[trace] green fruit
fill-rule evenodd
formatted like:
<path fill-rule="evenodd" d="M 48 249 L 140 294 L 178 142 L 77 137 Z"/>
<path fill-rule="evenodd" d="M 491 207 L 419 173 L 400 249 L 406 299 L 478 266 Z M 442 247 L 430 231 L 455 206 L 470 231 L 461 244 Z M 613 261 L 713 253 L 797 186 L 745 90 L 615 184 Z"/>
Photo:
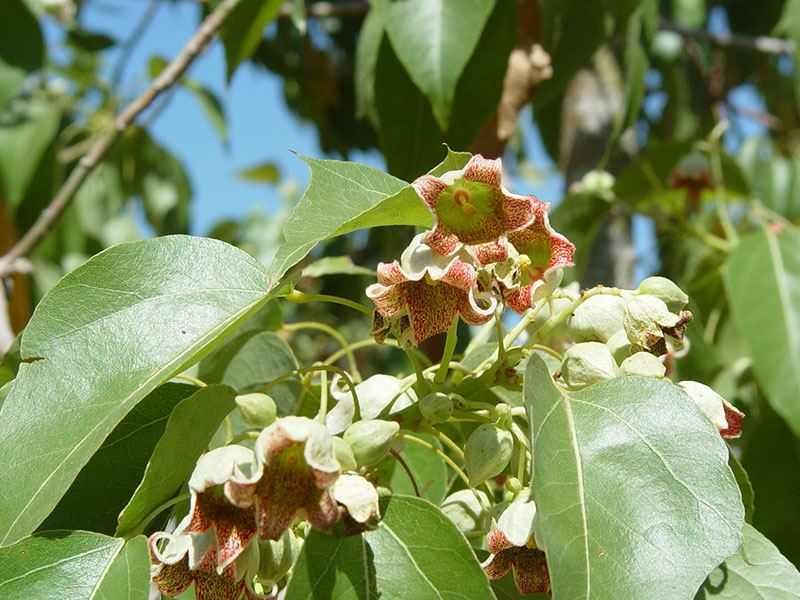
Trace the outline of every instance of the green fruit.
<path fill-rule="evenodd" d="M 261 393 L 251 393 L 242 395 L 236 396 L 235 401 L 240 414 L 244 422 L 248 425 L 254 427 L 263 428 L 267 427 L 276 421 L 277 417 L 277 410 L 274 400 L 268 395 Z"/>
<path fill-rule="evenodd" d="M 619 373 L 620 376 L 633 375 L 638 375 L 650 377 L 663 377 L 666 372 L 666 368 L 659 358 L 648 352 L 637 352 L 624 360 L 620 366 Z"/>
<path fill-rule="evenodd" d="M 341 437 L 333 437 L 332 440 L 334 454 L 341 467 L 341 471 L 355 471 L 357 467 L 356 459 L 350 446 Z"/>
<path fill-rule="evenodd" d="M 449 396 L 440 392 L 430 394 L 422 398 L 419 403 L 419 408 L 423 417 L 435 424 L 446 422 L 452 416 L 453 410 L 453 403 Z"/>
<path fill-rule="evenodd" d="M 482 424 L 470 436 L 465 447 L 465 461 L 470 487 L 474 487 L 501 473 L 509 463 L 513 449 L 513 437 L 511 433 L 492 424 Z"/>
<path fill-rule="evenodd" d="M 571 389 L 576 390 L 584 388 L 604 380 L 618 376 L 618 366 L 607 345 L 597 342 L 586 342 L 573 345 L 565 352 L 561 370 L 565 384 Z"/>
<path fill-rule="evenodd" d="M 665 303 L 669 311 L 673 313 L 679 313 L 687 304 L 690 298 L 675 283 L 666 278 L 657 276 L 649 277 L 642 281 L 637 290 L 640 294 L 646 294 L 657 297 Z"/>
<path fill-rule="evenodd" d="M 399 423 L 392 421 L 372 420 L 354 422 L 343 434 L 343 439 L 351 448 L 357 464 L 361 466 L 370 466 L 376 464 L 386 456 L 394 441 L 395 436 L 399 430 Z"/>

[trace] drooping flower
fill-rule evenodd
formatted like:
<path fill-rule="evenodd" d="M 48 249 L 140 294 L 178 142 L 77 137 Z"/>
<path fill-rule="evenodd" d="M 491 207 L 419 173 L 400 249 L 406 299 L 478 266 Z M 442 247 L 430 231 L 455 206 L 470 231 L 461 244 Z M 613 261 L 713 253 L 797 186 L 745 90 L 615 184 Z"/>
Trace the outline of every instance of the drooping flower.
<path fill-rule="evenodd" d="M 246 508 L 254 505 L 257 531 L 260 539 L 278 540 L 289 527 L 298 513 L 302 513 L 312 526 L 325 531 L 329 530 L 339 517 L 339 510 L 331 492 L 331 487 L 340 475 L 340 466 L 335 457 L 330 434 L 324 425 L 304 417 L 289 416 L 280 419 L 260 433 L 255 445 L 255 453 L 264 471 L 256 483 L 232 484 L 228 496 L 238 506 Z"/>
<path fill-rule="evenodd" d="M 532 222 L 523 229 L 509 233 L 508 240 L 517 254 L 513 263 L 513 272 L 514 285 L 504 284 L 503 297 L 508 306 L 517 313 L 521 313 L 530 308 L 533 303 L 552 293 L 561 282 L 563 275 L 562 267 L 573 265 L 574 245 L 562 235 L 556 232 L 549 224 L 548 213 L 551 203 L 536 201 L 533 206 L 535 214 Z M 507 283 L 508 275 L 504 279 Z"/>
<path fill-rule="evenodd" d="M 414 181 L 413 186 L 434 217 L 434 228 L 425 238 L 424 242 L 440 254 L 449 255 L 462 244 L 471 246 L 494 242 L 509 232 L 526 227 L 534 217 L 534 197 L 511 194 L 501 184 L 502 172 L 500 159 L 493 160 L 475 154 L 463 169 L 445 173 L 440 177 L 425 175 Z"/>
<path fill-rule="evenodd" d="M 717 428 L 723 438 L 738 438 L 741 434 L 741 422 L 745 415 L 707 385 L 693 381 L 683 381 L 679 384 L 703 413 Z"/>
<path fill-rule="evenodd" d="M 162 594 L 173 597 L 185 592 L 193 583 L 195 587 L 195 597 L 199 600 L 238 600 L 244 594 L 249 598 L 264 598 L 254 592 L 248 584 L 258 568 L 259 560 L 257 544 L 252 544 L 231 563 L 223 568 L 218 567 L 219 562 L 215 545 L 211 536 L 207 534 L 191 535 L 184 531 L 190 517 L 187 517 L 175 533 L 157 532 L 148 539 L 151 558 L 151 578 Z"/>
<path fill-rule="evenodd" d="M 186 534 L 199 534 L 213 529 L 216 539 L 218 567 L 223 569 L 233 562 L 256 535 L 255 509 L 251 506 L 240 507 L 233 503 L 238 499 L 236 492 L 244 486 L 251 486 L 262 477 L 262 468 L 252 451 L 242 446 L 232 445 L 213 450 L 200 457 L 189 482 L 191 498 L 189 521 L 185 529 Z"/>
<path fill-rule="evenodd" d="M 425 234 L 419 234 L 402 254 L 400 262 L 378 264 L 378 283 L 370 285 L 366 291 L 368 297 L 375 303 L 377 311 L 387 319 L 393 320 L 407 315 L 413 334 L 413 343 L 418 344 L 431 336 L 448 331 L 459 314 L 466 322 L 473 325 L 483 324 L 492 318 L 497 302 L 489 293 L 479 292 L 476 288 L 477 276 L 474 267 L 460 257 L 458 253 L 442 256 L 421 242 Z"/>

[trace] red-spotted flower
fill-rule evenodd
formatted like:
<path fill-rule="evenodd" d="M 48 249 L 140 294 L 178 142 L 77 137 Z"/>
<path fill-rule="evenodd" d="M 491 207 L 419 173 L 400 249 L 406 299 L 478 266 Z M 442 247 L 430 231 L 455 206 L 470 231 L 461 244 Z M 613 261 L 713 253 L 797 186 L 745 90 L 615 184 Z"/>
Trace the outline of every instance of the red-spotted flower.
<path fill-rule="evenodd" d="M 213 529 L 216 539 L 218 567 L 223 569 L 233 562 L 256 535 L 255 509 L 251 506 L 243 507 L 235 506 L 232 502 L 239 499 L 235 494 L 243 486 L 252 485 L 261 478 L 263 469 L 252 451 L 242 446 L 232 445 L 212 450 L 199 459 L 189 482 L 191 496 L 190 517 L 184 532 L 188 534 L 199 534 Z"/>
<path fill-rule="evenodd" d="M 509 307 L 517 313 L 521 313 L 530 308 L 533 303 L 553 292 L 561 282 L 563 267 L 573 265 L 574 245 L 550 226 L 547 214 L 551 203 L 534 202 L 535 216 L 532 222 L 525 228 L 508 234 L 508 241 L 514 249 L 509 248 L 509 255 L 514 284 L 507 285 L 508 276 L 500 280 L 504 283 L 502 292 L 504 300 Z"/>
<path fill-rule="evenodd" d="M 524 492 L 501 514 L 499 522 L 492 522 L 491 530 L 487 535 L 487 547 L 491 553 L 488 559 L 481 565 L 490 579 L 498 579 L 512 570 L 517 588 L 522 594 L 535 593 L 550 593 L 551 584 L 545 554 L 535 543 L 533 532 L 536 522 L 536 507 L 534 502 L 526 499 L 528 494 Z"/>
<path fill-rule="evenodd" d="M 738 438 L 741 434 L 741 422 L 745 415 L 707 385 L 693 381 L 683 381 L 678 384 L 697 405 L 701 411 L 717 428 L 722 438 Z"/>
<path fill-rule="evenodd" d="M 157 532 L 148 539 L 151 558 L 151 578 L 162 594 L 173 597 L 185 592 L 193 583 L 195 587 L 195 597 L 199 600 L 239 600 L 243 594 L 249 599 L 263 599 L 249 585 L 258 568 L 259 562 L 258 548 L 256 544 L 250 544 L 245 552 L 240 554 L 237 559 L 223 568 L 219 568 L 217 550 L 212 537 L 208 534 L 190 535 L 184 532 L 189 520 L 188 516 L 175 533 Z"/>
<path fill-rule="evenodd" d="M 264 471 L 255 483 L 241 483 L 231 482 L 228 496 L 238 507 L 245 508 L 254 507 L 257 532 L 260 539 L 278 540 L 291 525 L 298 513 L 303 514 L 313 527 L 328 531 L 339 517 L 340 513 L 331 489 L 340 474 L 340 467 L 334 455 L 330 434 L 324 425 L 304 417 L 289 416 L 280 419 L 262 431 L 256 440 L 255 451 L 257 458 Z"/>
<path fill-rule="evenodd" d="M 474 325 L 483 324 L 492 318 L 497 302 L 490 294 L 476 291 L 477 274 L 474 267 L 455 253 L 445 257 L 423 243 L 424 234 L 419 234 L 402 254 L 400 262 L 378 264 L 378 283 L 370 285 L 366 291 L 367 295 L 375 304 L 378 313 L 387 319 L 396 319 L 407 316 L 413 333 L 413 343 L 418 344 L 431 336 L 448 331 L 459 314 L 465 322 Z"/>
<path fill-rule="evenodd" d="M 461 244 L 472 246 L 496 242 L 509 232 L 523 228 L 529 224 L 534 217 L 534 197 L 511 194 L 501 184 L 502 175 L 501 160 L 486 159 L 480 155 L 474 155 L 463 169 L 445 173 L 440 177 L 425 175 L 414 181 L 413 186 L 434 217 L 434 228 L 423 241 L 440 254 L 449 255 L 459 248 Z"/>

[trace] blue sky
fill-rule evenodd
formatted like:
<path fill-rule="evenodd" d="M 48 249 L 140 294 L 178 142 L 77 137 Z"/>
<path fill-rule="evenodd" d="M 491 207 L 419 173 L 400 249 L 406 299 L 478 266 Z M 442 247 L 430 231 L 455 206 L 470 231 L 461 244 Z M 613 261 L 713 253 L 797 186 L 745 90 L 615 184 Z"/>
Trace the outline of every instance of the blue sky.
<path fill-rule="evenodd" d="M 243 181 L 235 176 L 236 171 L 264 161 L 274 162 L 280 167 L 283 177 L 297 180 L 303 189 L 307 182 L 307 167 L 289 149 L 308 156 L 324 157 L 317 142 L 316 130 L 313 125 L 300 122 L 287 108 L 283 98 L 282 79 L 262 68 L 244 62 L 236 72 L 229 87 L 225 82 L 225 65 L 223 48 L 217 41 L 191 67 L 189 75 L 216 93 L 226 108 L 230 142 L 227 150 L 190 92 L 179 89 L 151 128 L 152 135 L 182 160 L 192 181 L 195 195 L 192 213 L 192 233 L 202 235 L 217 221 L 226 217 L 239 218 L 255 208 L 269 212 L 281 203 L 275 190 L 267 185 Z M 174 57 L 197 28 L 199 8 L 195 2 L 179 1 L 160 6 L 152 24 L 128 62 L 123 78 L 129 85 L 123 90 L 131 95 L 138 93 L 147 82 L 148 62 L 152 55 L 160 55 L 168 59 Z M 87 4 L 81 15 L 81 25 L 89 31 L 108 34 L 120 40 L 126 39 L 149 4 L 148 0 L 95 0 Z M 526 120 L 525 138 L 533 162 L 544 174 L 538 181 L 519 180 L 513 188 L 518 193 L 532 193 L 544 200 L 557 200 L 562 194 L 562 182 L 537 139 L 528 113 Z M 350 159 L 382 169 L 385 163 L 379 152 L 353 154 Z M 105 53 L 105 73 L 111 72 L 120 54 L 116 46 Z M 52 22 L 46 25 L 47 40 L 56 41 L 63 35 L 63 30 Z"/>

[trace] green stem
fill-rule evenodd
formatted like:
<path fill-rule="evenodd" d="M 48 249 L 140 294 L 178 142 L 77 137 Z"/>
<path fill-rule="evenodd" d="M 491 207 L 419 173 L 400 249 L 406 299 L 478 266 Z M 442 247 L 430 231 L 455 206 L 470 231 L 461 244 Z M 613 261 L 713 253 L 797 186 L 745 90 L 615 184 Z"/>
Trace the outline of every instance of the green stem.
<path fill-rule="evenodd" d="M 560 362 L 562 362 L 563 358 L 558 352 L 551 348 L 547 346 L 538 344 L 534 344 L 529 347 L 529 349 L 541 351 L 551 355 L 555 358 Z"/>
<path fill-rule="evenodd" d="M 149 523 L 157 516 L 166 509 L 179 503 L 189 498 L 190 494 L 186 493 L 173 498 L 163 503 L 151 512 L 140 522 L 138 526 L 121 537 L 126 540 L 131 539 L 143 533 Z"/>
<path fill-rule="evenodd" d="M 333 328 L 325 324 L 316 322 L 297 322 L 299 323 L 284 324 L 282 329 L 288 331 L 296 331 L 304 329 L 313 329 L 321 331 L 333 337 L 342 347 L 342 349 L 348 360 L 348 367 L 355 380 L 361 380 L 357 365 L 351 346 L 341 334 Z"/>
<path fill-rule="evenodd" d="M 317 420 L 324 425 L 327 413 L 328 399 L 327 372 L 322 370 L 320 373 L 320 408 L 317 416 Z"/>
<path fill-rule="evenodd" d="M 363 313 L 371 317 L 372 315 L 372 310 L 360 304 L 350 300 L 336 296 L 320 294 L 307 294 L 294 290 L 289 294 L 280 297 L 294 303 L 301 304 L 313 301 L 321 301 L 343 305 Z"/>
<path fill-rule="evenodd" d="M 380 347 L 381 345 L 375 342 L 374 338 L 369 338 L 355 342 L 342 349 L 337 351 L 325 360 L 323 364 L 333 364 L 348 352 L 368 347 L 376 346 Z M 432 363 L 427 356 L 416 348 L 411 349 L 426 366 L 432 366 Z M 382 345 L 388 346 L 402 350 L 399 346 L 396 340 L 390 339 L 386 339 Z"/>
<path fill-rule="evenodd" d="M 298 368 L 283 374 L 259 390 L 261 393 L 265 393 L 274 386 L 288 379 L 297 375 L 322 371 L 326 371 L 339 374 L 347 383 L 353 397 L 354 403 L 354 421 L 360 420 L 360 406 L 355 386 L 352 380 L 346 372 L 338 367 L 331 365 L 317 364 L 309 367 Z"/>
<path fill-rule="evenodd" d="M 187 381 L 198 387 L 207 387 L 207 384 L 201 380 L 195 377 L 185 374 L 178 374 L 173 377 L 174 379 L 178 379 Z"/>
<path fill-rule="evenodd" d="M 464 472 L 450 457 L 438 448 L 422 439 L 412 435 L 404 434 L 399 437 L 405 440 L 410 441 L 427 448 L 436 454 L 446 462 L 465 483 L 469 488 L 470 486 L 469 477 Z"/>
<path fill-rule="evenodd" d="M 495 313 L 496 335 L 497 333 L 498 347 L 497 351 L 498 353 L 498 360 L 502 360 L 505 355 L 504 335 L 504 329 L 502 324 L 502 320 L 500 311 L 499 310 Z"/>
<path fill-rule="evenodd" d="M 454 352 L 457 341 L 457 335 L 458 319 L 455 319 L 453 324 L 446 334 L 446 339 L 445 346 L 438 370 L 433 381 L 433 390 L 438 391 L 444 383 L 447 375 L 450 362 Z"/>
<path fill-rule="evenodd" d="M 421 399 L 429 393 L 429 385 L 420 366 L 419 362 L 413 352 L 406 350 L 406 353 L 412 365 L 416 375 L 416 384 L 418 396 Z"/>
<path fill-rule="evenodd" d="M 252 439 L 256 439 L 259 435 L 261 431 L 248 431 L 240 434 L 225 444 L 230 445 L 236 444 L 245 440 Z"/>

